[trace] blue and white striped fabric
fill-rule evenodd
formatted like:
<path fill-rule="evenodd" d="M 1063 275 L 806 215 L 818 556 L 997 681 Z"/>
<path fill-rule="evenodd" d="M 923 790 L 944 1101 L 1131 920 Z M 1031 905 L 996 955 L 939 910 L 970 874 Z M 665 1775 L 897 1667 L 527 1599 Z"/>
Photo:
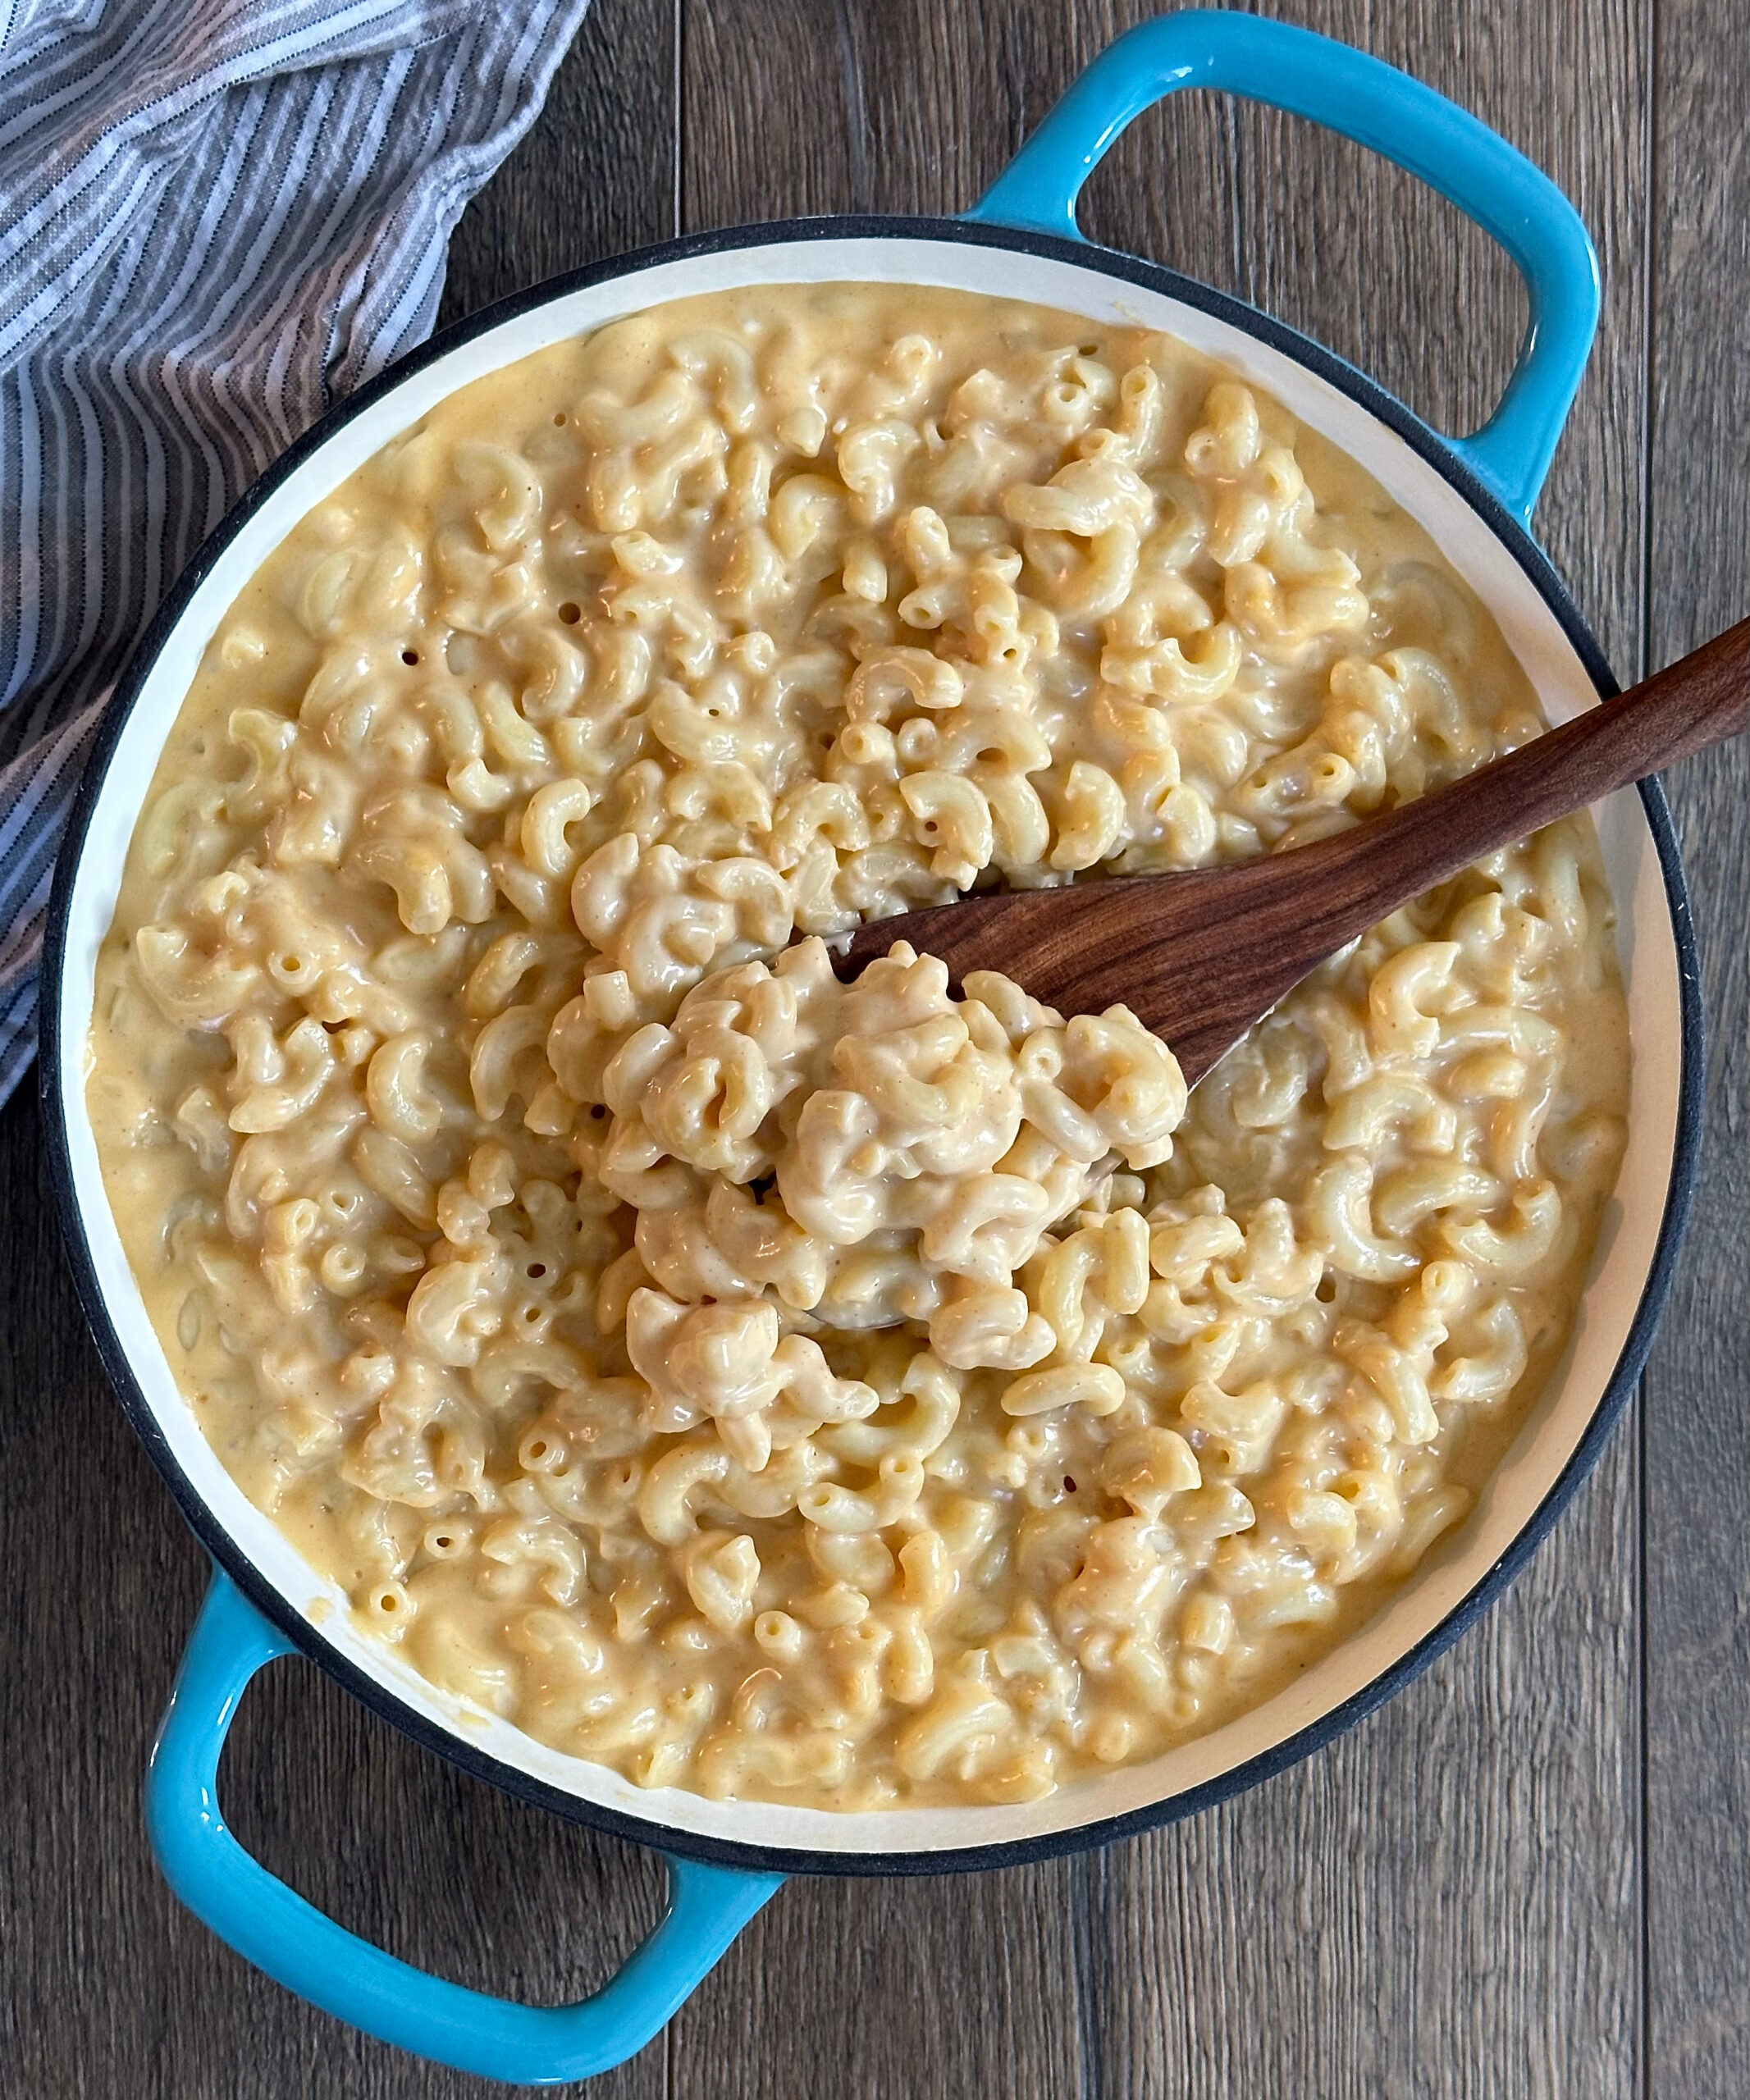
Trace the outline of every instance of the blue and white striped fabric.
<path fill-rule="evenodd" d="M 37 970 L 53 855 L 94 727 L 123 660 L 184 563 L 248 482 L 328 406 L 430 332 L 441 292 L 447 239 L 464 208 L 527 128 L 587 7 L 583 0 L 0 0 L 0 1101 L 12 1090 L 34 1052 Z"/>

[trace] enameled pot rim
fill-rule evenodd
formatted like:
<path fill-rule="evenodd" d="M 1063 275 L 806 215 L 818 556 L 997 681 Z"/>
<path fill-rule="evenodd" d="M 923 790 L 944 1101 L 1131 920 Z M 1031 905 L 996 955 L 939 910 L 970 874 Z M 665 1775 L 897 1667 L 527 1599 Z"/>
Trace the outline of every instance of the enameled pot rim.
<path fill-rule="evenodd" d="M 890 215 L 800 219 L 690 235 L 572 272 L 485 308 L 436 336 L 327 413 L 242 495 L 179 577 L 119 679 L 81 781 L 55 878 L 43 974 L 40 1085 L 52 1184 L 80 1299 L 125 1412 L 202 1544 L 262 1614 L 368 1707 L 439 1755 L 520 1798 L 629 1840 L 724 1865 L 798 1873 L 900 1874 L 985 1869 L 1076 1851 L 1183 1818 L 1245 1790 L 1323 1747 L 1416 1678 L 1493 1603 L 1528 1560 L 1597 1459 L 1640 1372 L 1667 1294 L 1697 1174 L 1702 1096 L 1703 1027 L 1695 941 L 1674 829 L 1660 784 L 1643 783 L 1639 794 L 1657 859 L 1678 961 L 1680 1078 L 1670 1171 L 1657 1239 L 1638 1308 L 1612 1373 L 1566 1464 L 1509 1546 L 1440 1623 L 1359 1690 L 1295 1733 L 1202 1783 L 1140 1808 L 1021 1839 L 949 1851 L 888 1852 L 770 1847 L 724 1839 L 616 1810 L 537 1780 L 414 1710 L 340 1650 L 267 1579 L 183 1472 L 141 1386 L 112 1318 L 77 1196 L 61 1084 L 63 1060 L 83 1051 L 62 1038 L 62 988 L 75 871 L 121 730 L 155 661 L 223 550 L 290 477 L 349 423 L 434 361 L 525 313 L 599 283 L 742 248 L 858 239 L 935 242 L 1012 250 L 1130 281 L 1209 314 L 1309 370 L 1391 430 L 1449 484 L 1515 562 L 1556 621 L 1602 697 L 1619 690 L 1606 663 L 1551 564 L 1523 527 L 1439 436 L 1372 380 L 1313 340 L 1232 297 L 1167 268 L 1081 242 L 985 223 Z"/>

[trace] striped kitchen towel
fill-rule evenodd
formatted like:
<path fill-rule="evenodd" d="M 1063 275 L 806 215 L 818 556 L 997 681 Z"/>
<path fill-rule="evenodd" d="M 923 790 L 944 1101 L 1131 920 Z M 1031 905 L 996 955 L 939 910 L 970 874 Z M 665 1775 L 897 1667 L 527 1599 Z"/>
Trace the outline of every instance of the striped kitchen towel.
<path fill-rule="evenodd" d="M 181 566 L 245 486 L 326 408 L 430 332 L 441 292 L 447 239 L 464 206 L 529 126 L 587 2 L 584 0 L 0 0 L 0 1101 L 12 1091 L 34 1052 L 36 978 L 53 856 L 94 727 L 122 662 Z"/>

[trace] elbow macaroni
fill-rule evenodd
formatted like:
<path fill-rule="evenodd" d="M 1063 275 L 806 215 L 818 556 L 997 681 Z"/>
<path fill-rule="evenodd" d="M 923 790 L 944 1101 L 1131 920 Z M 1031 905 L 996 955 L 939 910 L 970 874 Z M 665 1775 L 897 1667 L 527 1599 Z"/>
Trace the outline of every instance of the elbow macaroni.
<path fill-rule="evenodd" d="M 857 924 L 989 882 L 1039 884 L 1216 862 L 1291 844 L 1419 793 L 1536 732 L 1533 695 L 1483 609 L 1371 482 L 1272 403 L 1172 340 L 954 293 L 848 285 L 729 294 L 637 317 L 464 389 L 371 462 L 294 531 L 231 609 L 167 743 L 101 959 L 90 1096 L 112 1202 L 158 1328 L 208 1431 L 246 1490 L 432 1682 L 638 1781 L 843 1807 L 1032 1797 L 1103 1764 L 1144 1758 L 1260 1698 L 1368 1614 L 1468 1508 L 1563 1348 L 1621 1148 L 1627 1031 L 1596 839 L 1583 818 L 1491 860 L 1378 928 L 1288 998 L 1195 1091 L 1126 1010 L 1063 1018 L 989 972 L 960 985 L 903 944 L 844 986 L 824 944 Z"/>

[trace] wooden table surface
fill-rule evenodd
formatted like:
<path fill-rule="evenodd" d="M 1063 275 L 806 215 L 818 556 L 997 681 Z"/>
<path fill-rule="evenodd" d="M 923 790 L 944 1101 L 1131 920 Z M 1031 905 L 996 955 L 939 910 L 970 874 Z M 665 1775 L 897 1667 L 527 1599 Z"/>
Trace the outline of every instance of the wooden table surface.
<path fill-rule="evenodd" d="M 1102 1853 L 993 1876 L 791 1883 L 657 2042 L 592 2089 L 604 2096 L 1188 2096 L 1190 2100 L 1346 2100 L 1412 2094 L 1739 2100 L 1750 2091 L 1750 751 L 1741 746 L 1687 766 L 1672 783 L 1703 950 L 1711 1044 L 1705 1176 L 1682 1273 L 1642 1391 L 1592 1477 L 1509 1598 L 1403 1696 L 1318 1755 L 1216 1812 Z M 362 2040 L 248 1970 L 176 1905 L 149 1862 L 139 1813 L 141 1769 L 203 1581 L 203 1561 L 112 1401 L 59 1253 L 29 1091 L 0 1116 L 0 1238 L 11 1291 L 0 1420 L 0 2086 L 7 2095 L 240 2100 L 482 2094 L 495 2089 Z M 1515 140 L 1575 198 L 1599 245 L 1606 290 L 1599 341 L 1538 516 L 1538 530 L 1624 681 L 1671 659 L 1750 608 L 1750 20 L 1742 0 L 1277 0 L 1275 7 L 1412 69 Z M 688 228 L 816 211 L 955 211 L 976 197 L 1077 69 L 1147 7 L 1123 0 L 596 0 L 537 129 L 461 223 L 445 317 L 565 268 Z M 400 1955 L 477 1987 L 550 2002 L 587 1993 L 654 1920 L 660 1876 L 651 1856 L 523 1808 L 415 1749 L 303 1664 L 285 1664 L 249 1693 L 225 1769 L 226 1806 L 248 1843 L 316 1903 Z M 1510 367 L 1524 300 L 1506 259 L 1451 208 L 1380 162 L 1293 121 L 1197 95 L 1140 121 L 1091 185 L 1090 231 L 1242 294 L 1344 351 L 1444 428 L 1480 421 Z"/>

